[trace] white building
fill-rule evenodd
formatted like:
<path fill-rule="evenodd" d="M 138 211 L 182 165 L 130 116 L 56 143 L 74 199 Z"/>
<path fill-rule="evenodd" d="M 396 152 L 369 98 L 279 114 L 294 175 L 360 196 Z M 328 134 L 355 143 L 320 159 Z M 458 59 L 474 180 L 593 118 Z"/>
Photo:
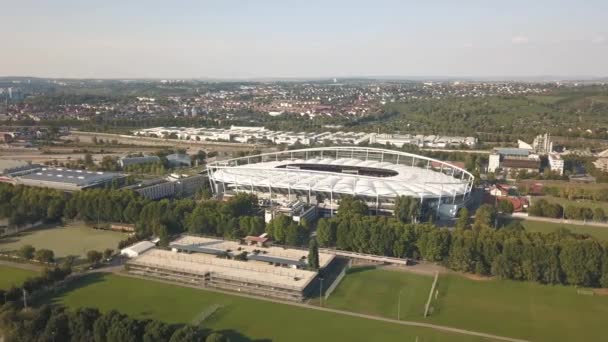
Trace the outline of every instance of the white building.
<path fill-rule="evenodd" d="M 142 241 L 135 244 L 122 249 L 120 254 L 126 256 L 130 258 L 134 258 L 155 247 L 155 244 L 151 242 L 146 240 L 147 241 Z"/>
<path fill-rule="evenodd" d="M 549 164 L 551 171 L 557 172 L 558 174 L 563 175 L 564 171 L 564 161 L 559 154 L 554 153 L 550 153 L 548 156 Z"/>
<path fill-rule="evenodd" d="M 496 169 L 500 168 L 500 154 L 496 153 L 492 153 L 489 157 L 488 172 L 492 172 L 492 173 L 496 171 Z"/>

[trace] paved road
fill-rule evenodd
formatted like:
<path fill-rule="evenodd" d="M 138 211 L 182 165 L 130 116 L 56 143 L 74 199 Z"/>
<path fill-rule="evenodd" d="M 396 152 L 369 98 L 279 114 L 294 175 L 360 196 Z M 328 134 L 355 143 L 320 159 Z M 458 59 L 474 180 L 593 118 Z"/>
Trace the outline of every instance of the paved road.
<path fill-rule="evenodd" d="M 546 222 L 567 224 L 582 225 L 591 226 L 595 227 L 608 228 L 608 223 L 604 222 L 586 221 L 575 220 L 565 219 L 560 219 L 550 218 L 544 217 L 530 216 L 526 213 L 512 213 L 511 217 L 524 220 L 539 221 Z"/>
<path fill-rule="evenodd" d="M 527 340 L 507 337 L 485 333 L 475 331 L 428 323 L 413 321 L 398 320 L 346 311 L 311 305 L 302 303 L 290 302 L 238 293 L 219 290 L 211 288 L 204 288 L 205 290 L 228 295 L 237 296 L 258 300 L 268 301 L 273 303 L 289 305 L 311 310 L 315 310 L 350 316 L 368 319 L 407 326 L 412 326 L 432 329 L 438 331 L 455 333 L 485 338 L 497 341 L 520 342 L 530 342 Z M 112 272 L 115 274 L 150 281 L 155 281 L 173 285 L 188 287 L 201 290 L 202 288 L 195 286 L 156 279 L 138 276 L 122 272 Z"/>

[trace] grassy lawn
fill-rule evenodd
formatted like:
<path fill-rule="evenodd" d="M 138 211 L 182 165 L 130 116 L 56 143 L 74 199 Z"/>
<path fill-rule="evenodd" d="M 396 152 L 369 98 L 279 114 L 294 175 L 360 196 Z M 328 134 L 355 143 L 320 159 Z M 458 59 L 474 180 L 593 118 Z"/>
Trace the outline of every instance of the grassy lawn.
<path fill-rule="evenodd" d="M 5 266 L 0 266 L 0 289 L 7 289 L 13 286 L 17 286 L 21 285 L 24 280 L 30 277 L 37 275 L 37 272 L 33 271 L 16 268 Z"/>
<path fill-rule="evenodd" d="M 220 306 L 219 310 L 201 324 L 207 327 L 218 330 L 234 330 L 252 339 L 266 339 L 274 341 L 366 341 L 483 341 L 483 339 L 457 334 L 439 332 L 429 329 L 403 326 L 361 318 L 314 310 L 201 290 L 188 288 L 152 281 L 114 275 L 91 274 L 73 283 L 70 287 L 53 299 L 71 308 L 82 307 L 96 307 L 104 311 L 114 309 L 138 318 L 153 318 L 172 323 L 191 323 L 210 306 Z"/>
<path fill-rule="evenodd" d="M 324 304 L 328 307 L 393 318 L 397 318 L 399 300 L 400 298 L 400 319 L 405 320 L 414 320 L 423 318 L 425 304 L 433 281 L 433 276 L 417 276 L 413 277 L 405 276 L 400 272 L 377 269 L 367 269 L 363 267 L 350 269 L 343 281 Z M 371 284 L 369 279 L 373 279 Z"/>
<path fill-rule="evenodd" d="M 603 227 L 599 227 L 584 225 L 576 225 L 563 223 L 543 222 L 541 221 L 525 220 L 520 221 L 527 231 L 535 232 L 548 233 L 554 232 L 556 230 L 562 228 L 566 228 L 574 233 L 583 234 L 587 234 L 596 238 L 602 241 L 608 241 L 608 228 Z"/>
<path fill-rule="evenodd" d="M 576 287 L 558 286 L 547 286 L 534 283 L 496 280 L 479 281 L 471 280 L 455 275 L 441 276 L 438 284 L 439 295 L 431 321 L 443 324 L 486 331 L 539 341 L 599 341 L 605 339 L 605 324 L 608 313 L 608 296 L 598 296 L 578 295 Z"/>
<path fill-rule="evenodd" d="M 82 223 L 74 223 L 63 226 L 26 231 L 16 236 L 7 237 L 0 240 L 0 251 L 7 252 L 18 250 L 23 245 L 31 245 L 38 249 L 43 248 L 53 250 L 57 259 L 70 255 L 84 257 L 89 250 L 97 250 L 102 251 L 107 248 L 116 249 L 118 242 L 126 237 L 124 233 L 92 229 L 86 226 Z"/>
<path fill-rule="evenodd" d="M 432 278 L 418 274 L 394 271 L 380 271 L 374 270 L 354 273 L 345 278 L 334 294 L 339 295 L 328 300 L 328 306 L 339 305 L 344 309 L 360 312 L 370 312 L 389 317 L 394 317 L 398 291 L 407 283 L 413 291 L 406 305 L 402 294 L 402 312 L 406 311 L 409 319 L 445 325 L 511 337 L 527 339 L 534 341 L 597 341 L 605 339 L 605 322 L 608 315 L 608 296 L 600 296 L 578 295 L 576 287 L 556 286 L 547 286 L 534 283 L 497 280 L 473 280 L 457 275 L 441 275 L 438 284 L 439 295 L 432 303 L 432 314 L 427 318 L 421 317 Z M 388 277 L 385 272 L 393 272 Z"/>

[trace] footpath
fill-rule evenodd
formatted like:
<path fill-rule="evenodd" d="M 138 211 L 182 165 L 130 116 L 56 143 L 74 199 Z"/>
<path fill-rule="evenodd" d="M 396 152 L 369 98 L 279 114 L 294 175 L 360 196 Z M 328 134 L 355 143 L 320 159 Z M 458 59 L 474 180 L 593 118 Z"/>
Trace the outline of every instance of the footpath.
<path fill-rule="evenodd" d="M 513 218 L 525 220 L 535 221 L 556 223 L 578 225 L 592 226 L 595 227 L 608 228 L 608 223 L 606 222 L 585 221 L 579 220 L 563 219 L 542 217 L 534 216 L 530 216 L 526 213 L 514 213 L 510 216 Z"/>

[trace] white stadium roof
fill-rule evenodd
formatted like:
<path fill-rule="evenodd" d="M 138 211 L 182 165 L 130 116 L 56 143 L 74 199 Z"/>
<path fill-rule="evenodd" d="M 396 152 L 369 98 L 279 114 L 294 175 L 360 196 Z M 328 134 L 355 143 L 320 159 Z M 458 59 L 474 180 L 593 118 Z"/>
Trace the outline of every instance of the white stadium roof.
<path fill-rule="evenodd" d="M 348 147 L 346 148 L 323 148 L 287 151 L 257 156 L 240 158 L 210 166 L 213 181 L 223 183 L 234 190 L 246 190 L 251 187 L 260 188 L 267 187 L 318 192 L 328 192 L 361 196 L 391 198 L 402 195 L 426 198 L 447 197 L 468 194 L 473 178 L 471 174 L 452 165 L 425 157 L 396 151 L 368 148 Z M 383 174 L 378 176 L 335 172 L 345 166 L 355 170 L 366 168 Z M 333 166 L 332 171 L 318 170 L 317 166 Z M 438 171 L 433 169 L 432 165 L 439 163 Z M 421 160 L 425 166 L 417 166 Z M 248 164 L 240 165 L 245 160 Z"/>

